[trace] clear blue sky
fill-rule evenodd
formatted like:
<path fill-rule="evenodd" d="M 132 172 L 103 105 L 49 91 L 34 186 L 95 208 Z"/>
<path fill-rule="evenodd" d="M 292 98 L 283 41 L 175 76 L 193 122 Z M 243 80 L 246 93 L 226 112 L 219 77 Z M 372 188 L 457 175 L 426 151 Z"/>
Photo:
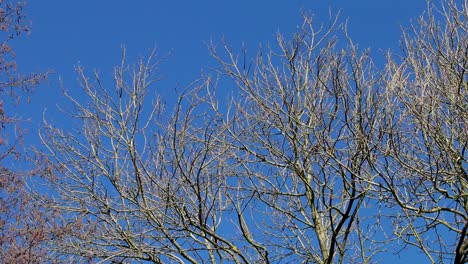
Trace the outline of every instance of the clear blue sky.
<path fill-rule="evenodd" d="M 78 88 L 74 67 L 80 65 L 89 70 L 98 69 L 103 75 L 111 76 L 112 67 L 119 63 L 121 46 L 126 45 L 131 58 L 146 54 L 154 47 L 158 48 L 161 55 L 172 51 L 172 55 L 161 68 L 160 74 L 163 78 L 162 89 L 172 90 L 176 86 L 185 86 L 200 75 L 202 69 L 214 63 L 208 54 L 206 43 L 212 39 L 216 42 L 223 37 L 234 47 L 240 47 L 243 42 L 254 56 L 259 44 L 274 44 L 277 31 L 290 35 L 301 22 L 300 10 L 312 11 L 321 21 L 327 22 L 329 5 L 335 13 L 340 9 L 342 20 L 349 19 L 349 27 L 352 38 L 363 48 L 370 47 L 374 55 L 381 55 L 381 51 L 390 48 L 397 49 L 401 31 L 400 26 L 405 25 L 424 10 L 426 5 L 425 0 L 394 0 L 390 1 L 360 0 L 353 1 L 343 0 L 280 0 L 220 0 L 184 1 L 179 0 L 167 1 L 148 0 L 128 1 L 119 0 L 95 1 L 90 0 L 72 1 L 61 1 L 43 0 L 29 2 L 27 12 L 32 24 L 32 35 L 19 39 L 15 44 L 20 71 L 26 72 L 52 70 L 49 81 L 40 87 L 32 99 L 32 103 L 26 107 L 27 113 L 21 116 L 34 115 L 33 120 L 37 121 L 44 108 L 52 109 L 60 98 L 60 88 L 57 78 L 61 78 L 66 89 L 73 90 Z"/>
<path fill-rule="evenodd" d="M 25 118 L 31 118 L 29 143 L 37 143 L 36 129 L 40 123 L 44 109 L 54 109 L 62 99 L 58 79 L 61 78 L 66 89 L 79 92 L 74 67 L 80 65 L 89 70 L 97 69 L 105 76 L 111 76 L 114 65 L 119 63 L 121 46 L 126 45 L 131 58 L 146 54 L 154 47 L 158 48 L 161 55 L 172 51 L 172 55 L 161 67 L 160 74 L 163 78 L 160 89 L 169 91 L 178 86 L 185 86 L 198 77 L 202 71 L 214 63 L 208 54 L 206 43 L 213 39 L 216 43 L 224 36 L 228 43 L 238 48 L 243 42 L 253 56 L 259 44 L 274 44 L 277 31 L 290 35 L 301 22 L 300 10 L 312 11 L 322 22 L 327 22 L 329 5 L 334 12 L 341 10 L 341 20 L 349 19 L 349 28 L 351 36 L 361 48 L 369 47 L 374 55 L 381 55 L 382 51 L 390 48 L 397 50 L 401 32 L 400 27 L 408 24 L 410 20 L 423 12 L 426 6 L 426 0 L 336 0 L 332 1 L 324 0 L 229 0 L 172 1 L 150 0 L 126 1 L 121 0 L 105 1 L 88 0 L 74 1 L 31 0 L 26 10 L 32 25 L 32 35 L 20 39 L 14 43 L 20 72 L 26 72 L 52 70 L 49 80 L 38 87 L 29 104 L 21 107 L 18 114 Z M 385 259 L 380 263 L 418 263 L 417 258 L 409 257 L 405 259 Z"/>

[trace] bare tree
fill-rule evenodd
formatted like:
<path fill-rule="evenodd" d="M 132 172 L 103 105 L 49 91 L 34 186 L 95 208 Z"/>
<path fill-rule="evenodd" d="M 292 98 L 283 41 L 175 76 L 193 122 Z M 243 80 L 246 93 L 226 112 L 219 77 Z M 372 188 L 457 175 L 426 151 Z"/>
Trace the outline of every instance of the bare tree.
<path fill-rule="evenodd" d="M 384 70 L 375 66 L 368 52 L 359 50 L 335 19 L 329 27 L 317 27 L 307 15 L 300 30 L 289 40 L 278 34 L 277 47 L 261 51 L 254 59 L 249 59 L 245 51 L 238 55 L 224 43 L 221 48 L 211 47 L 211 55 L 220 62 L 220 84 L 208 77 L 197 81 L 178 94 L 175 106 L 168 109 L 159 97 L 155 73 L 159 63 L 154 54 L 132 66 L 128 65 L 123 54 L 122 64 L 115 68 L 113 85 L 109 88 L 96 73 L 90 78 L 78 67 L 79 82 L 88 97 L 83 102 L 65 91 L 71 107 L 64 106 L 64 113 L 70 117 L 70 124 L 60 128 L 46 121 L 40 135 L 44 145 L 42 174 L 49 190 L 43 197 L 46 205 L 60 215 L 61 232 L 51 240 L 51 252 L 58 257 L 73 257 L 74 261 L 180 263 L 373 263 L 380 252 L 389 250 L 388 244 L 394 242 L 420 249 L 432 263 L 465 263 L 467 256 L 467 160 L 465 151 L 467 139 L 467 2 L 460 6 L 450 0 L 436 13 L 434 8 L 404 35 L 401 60 L 390 56 Z M 220 100 L 227 82 L 233 86 L 231 100 Z"/>
<path fill-rule="evenodd" d="M 384 182 L 382 189 L 386 195 L 381 198 L 397 205 L 402 210 L 392 216 L 395 226 L 395 233 L 405 244 L 417 247 L 425 254 L 431 263 L 466 263 L 468 259 L 468 174 L 467 144 L 468 140 L 468 96 L 467 91 L 468 67 L 468 2 L 450 0 L 437 7 L 430 6 L 426 15 L 422 16 L 403 36 L 404 53 L 400 63 L 391 60 L 388 64 L 388 104 L 392 106 L 392 125 L 387 128 L 388 133 L 383 142 L 382 151 L 386 158 L 379 160 Z"/>
<path fill-rule="evenodd" d="M 311 18 L 306 17 L 301 31 L 297 33 L 291 41 L 284 40 L 283 36 L 278 36 L 278 51 L 272 50 L 266 55 L 261 52 L 254 62 L 247 63 L 226 47 L 227 60 L 218 51 L 213 51 L 214 56 L 219 60 L 225 73 L 233 78 L 238 88 L 237 99 L 233 103 L 233 114 L 229 116 L 227 125 L 230 143 L 243 163 L 236 179 L 238 192 L 227 195 L 237 204 L 236 211 L 239 218 L 249 218 L 242 230 L 245 238 L 253 247 L 265 252 L 265 259 L 275 261 L 315 263 L 369 263 L 379 250 L 377 243 L 370 244 L 376 235 L 373 225 L 377 222 L 374 214 L 371 221 L 360 213 L 361 209 L 373 205 L 366 195 L 373 190 L 374 179 L 377 174 L 369 164 L 376 156 L 377 147 L 382 138 L 381 132 L 386 125 L 385 116 L 386 110 L 382 85 L 377 70 L 366 53 L 360 54 L 352 41 L 345 42 L 346 49 L 337 49 L 339 33 L 346 40 L 346 34 L 335 27 L 315 29 Z"/>
<path fill-rule="evenodd" d="M 227 49 L 227 61 L 213 50 L 213 55 L 220 61 L 224 71 L 235 79 L 239 92 L 230 107 L 232 114 L 220 108 L 209 78 L 181 94 L 174 112 L 165 111 L 159 99 L 147 105 L 143 102 L 153 85 L 154 57 L 130 67 L 123 61 L 114 74 L 115 89 L 111 90 L 101 83 L 99 76 L 95 74 L 92 83 L 79 68 L 81 85 L 89 97 L 89 103 L 85 104 L 66 93 L 74 107 L 68 111 L 78 130 L 66 132 L 46 122 L 41 138 L 48 151 L 53 169 L 44 175 L 51 187 L 54 209 L 63 211 L 65 225 L 73 224 L 79 227 L 75 235 L 65 235 L 56 246 L 57 252 L 83 257 L 124 262 L 137 259 L 157 263 L 175 262 L 216 263 L 227 261 L 238 263 L 297 261 L 307 263 L 368 263 L 380 249 L 371 243 L 374 230 L 363 232 L 362 226 L 376 224 L 359 213 L 359 209 L 372 205 L 366 197 L 376 176 L 369 164 L 379 143 L 383 116 L 379 79 L 374 76 L 374 66 L 367 54 L 360 54 L 350 41 L 348 50 L 337 49 L 335 36 L 336 22 L 328 29 L 316 30 L 307 16 L 302 29 L 291 42 L 278 35 L 279 53 L 272 51 L 266 56 L 260 55 L 252 65 L 252 72 L 238 64 L 233 53 Z"/>
<path fill-rule="evenodd" d="M 54 199 L 49 205 L 63 212 L 64 226 L 73 225 L 76 230 L 75 234 L 65 234 L 55 244 L 56 252 L 66 255 L 75 255 L 77 260 L 89 258 L 101 261 L 128 262 L 137 260 L 158 263 L 217 263 L 227 260 L 237 263 L 249 262 L 251 258 L 233 238 L 236 234 L 230 234 L 229 221 L 225 216 L 233 210 L 225 195 L 227 175 L 231 174 L 229 155 L 222 143 L 223 131 L 218 116 L 204 112 L 209 108 L 203 107 L 207 100 L 201 91 L 206 83 L 202 83 L 181 94 L 173 113 L 166 111 L 159 99 L 147 103 L 147 94 L 154 94 L 154 71 L 159 62 L 155 62 L 153 53 L 148 59 L 129 67 L 124 60 L 114 73 L 115 89 L 106 88 L 96 73 L 92 82 L 86 77 L 82 69 L 78 69 L 82 87 L 89 97 L 89 103 L 82 104 L 66 93 L 74 108 L 68 112 L 77 123 L 77 130 L 66 132 L 47 123 L 41 135 L 44 144 L 50 151 L 49 157 L 54 167 L 44 175 L 50 184 Z"/>

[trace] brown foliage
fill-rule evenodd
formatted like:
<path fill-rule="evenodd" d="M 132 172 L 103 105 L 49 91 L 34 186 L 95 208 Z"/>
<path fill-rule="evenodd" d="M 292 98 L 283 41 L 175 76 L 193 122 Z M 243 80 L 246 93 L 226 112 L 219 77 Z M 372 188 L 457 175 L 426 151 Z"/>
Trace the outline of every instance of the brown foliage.
<path fill-rule="evenodd" d="M 17 120 L 9 116 L 11 109 L 6 109 L 5 102 L 10 106 L 14 106 L 21 96 L 28 96 L 30 89 L 45 75 L 21 75 L 16 72 L 17 66 L 14 59 L 15 54 L 10 44 L 11 40 L 29 31 L 24 14 L 24 3 L 13 1 L 0 1 L 0 95 L 4 101 L 0 101 L 0 202 L 0 263 L 34 263 L 43 262 L 47 254 L 39 245 L 46 240 L 46 230 L 49 224 L 46 215 L 25 188 L 25 181 L 32 172 L 25 172 L 19 170 L 12 165 L 20 162 L 19 157 L 21 156 L 20 149 L 21 136 L 10 136 L 5 132 L 12 128 Z"/>

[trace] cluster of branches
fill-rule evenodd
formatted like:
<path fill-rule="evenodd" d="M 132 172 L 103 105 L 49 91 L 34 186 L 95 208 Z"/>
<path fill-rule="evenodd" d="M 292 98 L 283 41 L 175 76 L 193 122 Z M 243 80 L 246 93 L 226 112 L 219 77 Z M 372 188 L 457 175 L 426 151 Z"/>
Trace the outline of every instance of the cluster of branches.
<path fill-rule="evenodd" d="M 418 249 L 432 263 L 466 263 L 468 255 L 468 163 L 466 150 L 468 135 L 468 3 L 449 0 L 437 9 L 430 7 L 425 15 L 404 34 L 400 56 L 389 54 L 384 68 L 377 67 L 367 52 L 361 52 L 334 20 L 330 28 L 316 28 L 311 17 L 305 17 L 302 29 L 289 40 L 278 34 L 278 45 L 250 60 L 245 53 L 238 55 L 226 45 L 211 48 L 212 56 L 219 61 L 221 78 L 230 78 L 234 87 L 231 100 L 222 100 L 226 87 L 219 87 L 213 78 L 203 78 L 181 93 L 174 108 L 166 107 L 157 94 L 154 72 L 159 64 L 154 54 L 132 66 L 123 59 L 121 65 L 115 68 L 113 87 L 106 86 L 97 73 L 88 78 L 83 69 L 78 69 L 81 86 L 89 97 L 84 102 L 65 92 L 71 104 L 66 113 L 75 124 L 74 128 L 56 126 L 46 121 L 40 135 L 45 148 L 42 154 L 42 176 L 48 189 L 47 196 L 39 195 L 47 206 L 58 213 L 62 227 L 70 227 L 51 241 L 48 254 L 81 262 L 88 261 L 128 263 L 134 261 L 158 263 L 372 263 L 383 253 L 400 246 Z"/>
<path fill-rule="evenodd" d="M 0 1 L 0 128 L 0 263 L 18 263 L 41 262 L 46 259 L 47 253 L 39 245 L 46 240 L 48 223 L 50 219 L 41 209 L 41 207 L 25 188 L 25 179 L 36 173 L 30 171 L 22 170 L 14 166 L 24 158 L 21 153 L 22 132 L 19 126 L 20 119 L 15 116 L 14 109 L 21 97 L 28 96 L 32 87 L 46 76 L 42 74 L 21 75 L 17 71 L 14 51 L 11 46 L 11 41 L 29 31 L 23 11 L 24 3 L 13 1 Z"/>

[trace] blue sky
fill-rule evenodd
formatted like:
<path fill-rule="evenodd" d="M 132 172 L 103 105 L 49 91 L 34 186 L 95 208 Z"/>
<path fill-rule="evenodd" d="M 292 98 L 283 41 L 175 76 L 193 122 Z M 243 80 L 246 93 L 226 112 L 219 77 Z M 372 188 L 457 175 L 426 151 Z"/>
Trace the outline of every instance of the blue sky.
<path fill-rule="evenodd" d="M 38 142 L 35 131 L 41 122 L 44 109 L 55 109 L 62 99 L 59 77 L 67 90 L 80 93 L 74 66 L 81 65 L 89 71 L 96 69 L 105 77 L 111 77 L 114 65 L 119 64 L 122 44 L 127 47 L 130 59 L 147 54 L 155 46 L 161 55 L 171 52 L 169 59 L 161 66 L 159 75 L 163 78 L 159 90 L 169 93 L 176 87 L 185 86 L 199 77 L 203 69 L 207 69 L 215 64 L 208 54 L 207 43 L 211 40 L 218 43 L 223 37 L 234 47 L 240 47 L 243 43 L 253 57 L 259 45 L 274 45 L 277 31 L 289 36 L 301 22 L 301 10 L 314 13 L 320 21 L 327 23 L 329 6 L 335 14 L 341 9 L 341 20 L 349 19 L 349 31 L 352 38 L 362 48 L 369 47 L 375 56 L 380 56 L 384 50 L 391 49 L 398 51 L 398 45 L 401 33 L 400 26 L 409 26 L 409 21 L 423 12 L 426 6 L 426 0 L 357 0 L 353 1 L 345 0 L 324 1 L 314 0 L 240 0 L 162 1 L 150 0 L 128 1 L 119 0 L 97 1 L 93 0 L 69 1 L 40 0 L 42 1 L 30 1 L 26 10 L 32 26 L 32 35 L 20 39 L 14 43 L 20 72 L 30 72 L 51 71 L 48 81 L 41 84 L 31 98 L 31 103 L 17 109 L 19 115 L 25 118 L 31 118 L 28 142 L 34 144 Z M 417 263 L 417 258 L 409 257 L 405 259 L 385 259 L 380 263 L 406 263 L 410 260 Z"/>
<path fill-rule="evenodd" d="M 343 0 L 292 0 L 288 1 L 272 0 L 246 0 L 160 1 L 150 0 L 128 1 L 119 0 L 111 1 L 61 1 L 43 0 L 28 2 L 27 12 L 32 25 L 32 35 L 19 39 L 15 44 L 20 71 L 25 72 L 52 71 L 48 81 L 38 88 L 23 118 L 32 113 L 33 120 L 37 121 L 44 108 L 51 109 L 60 100 L 61 88 L 58 82 L 59 77 L 68 91 L 78 89 L 74 67 L 80 65 L 89 70 L 98 69 L 103 76 L 110 76 L 114 65 L 119 63 L 122 45 L 126 46 L 131 59 L 148 53 L 155 46 L 161 55 L 171 52 L 171 56 L 162 66 L 159 74 L 163 79 L 160 89 L 169 91 L 178 86 L 184 86 L 200 76 L 202 70 L 215 64 L 208 54 L 207 43 L 211 40 L 218 43 L 223 37 L 234 47 L 246 46 L 251 55 L 255 55 L 257 48 L 261 45 L 274 44 L 276 33 L 292 34 L 301 22 L 301 10 L 305 10 L 316 15 L 319 21 L 327 22 L 329 18 L 329 6 L 335 14 L 340 10 L 342 20 L 349 19 L 349 30 L 353 39 L 362 48 L 370 47 L 374 55 L 378 56 L 388 48 L 397 49 L 401 32 L 400 25 L 407 25 L 411 18 L 418 16 L 425 8 L 426 4 L 425 0 L 402 0 L 384 1 L 362 0 L 351 1 Z"/>

